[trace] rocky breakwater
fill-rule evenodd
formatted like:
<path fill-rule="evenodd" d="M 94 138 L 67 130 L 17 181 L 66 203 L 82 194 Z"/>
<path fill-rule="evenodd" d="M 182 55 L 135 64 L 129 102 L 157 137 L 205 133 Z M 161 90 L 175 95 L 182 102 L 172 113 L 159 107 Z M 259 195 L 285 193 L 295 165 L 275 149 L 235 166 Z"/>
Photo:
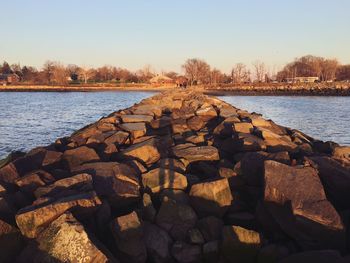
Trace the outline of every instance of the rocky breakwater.
<path fill-rule="evenodd" d="M 49 146 L 36 148 L 24 155 L 11 155 L 0 164 L 0 262 L 209 262 L 349 262 L 348 229 L 350 210 L 350 149 L 331 142 L 318 141 L 296 130 L 280 126 L 255 114 L 238 109 L 220 100 L 191 91 L 161 93 L 129 108 L 115 112 L 65 138 L 61 138 Z"/>

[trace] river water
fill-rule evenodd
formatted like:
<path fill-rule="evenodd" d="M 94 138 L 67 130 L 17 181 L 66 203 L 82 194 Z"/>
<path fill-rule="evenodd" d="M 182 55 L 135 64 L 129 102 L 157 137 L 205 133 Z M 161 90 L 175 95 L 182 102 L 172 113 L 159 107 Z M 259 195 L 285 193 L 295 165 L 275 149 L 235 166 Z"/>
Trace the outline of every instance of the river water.
<path fill-rule="evenodd" d="M 153 92 L 135 92 L 0 92 L 0 160 L 13 150 L 19 150 L 26 151 L 37 146 L 49 144 L 59 137 L 68 136 L 74 131 L 103 117 L 114 111 L 128 107 L 141 100 L 154 94 Z M 262 113 L 265 118 L 270 118 L 279 124 L 298 129 L 316 138 L 324 140 L 332 140 L 342 144 L 350 145 L 350 97 L 309 97 L 275 96 L 224 96 L 219 97 L 239 108 Z"/>

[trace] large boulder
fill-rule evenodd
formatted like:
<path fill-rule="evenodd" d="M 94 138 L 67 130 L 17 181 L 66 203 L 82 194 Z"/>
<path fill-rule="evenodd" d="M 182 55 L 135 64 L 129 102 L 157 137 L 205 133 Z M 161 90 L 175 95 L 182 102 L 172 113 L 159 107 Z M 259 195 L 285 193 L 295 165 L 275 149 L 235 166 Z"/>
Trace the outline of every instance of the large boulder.
<path fill-rule="evenodd" d="M 16 221 L 19 228 L 22 234 L 29 238 L 33 238 L 37 237 L 39 233 L 45 229 L 50 223 L 56 219 L 61 215 L 68 210 L 70 210 L 77 216 L 82 218 L 90 215 L 95 212 L 97 208 L 101 203 L 95 192 L 88 192 L 80 194 L 71 196 L 63 197 L 57 200 L 43 199 L 36 202 L 40 204 L 34 204 L 30 206 L 19 210 L 16 216 Z"/>
<path fill-rule="evenodd" d="M 214 161 L 219 160 L 219 154 L 217 148 L 216 148 L 212 146 L 196 146 L 192 144 L 188 143 L 186 144 L 180 144 L 172 148 L 172 151 L 173 155 L 179 158 L 183 158 L 187 160 L 188 162 L 205 161 Z"/>
<path fill-rule="evenodd" d="M 221 240 L 221 237 L 223 225 L 223 221 L 220 219 L 216 217 L 212 216 L 208 216 L 203 218 L 198 221 L 197 226 L 201 232 L 203 236 L 206 241 Z"/>
<path fill-rule="evenodd" d="M 49 184 L 55 180 L 55 179 L 52 175 L 47 172 L 43 170 L 37 170 L 37 171 L 29 173 L 22 177 L 18 178 L 15 182 L 21 191 L 30 195 L 39 187 Z"/>
<path fill-rule="evenodd" d="M 240 162 L 236 165 L 235 169 L 238 174 L 243 176 L 245 182 L 250 185 L 257 186 L 262 186 L 264 179 L 264 160 L 274 160 L 286 164 L 290 164 L 290 158 L 288 152 L 268 153 L 259 151 L 261 152 L 251 152 L 245 153 Z"/>
<path fill-rule="evenodd" d="M 141 137 L 145 135 L 147 130 L 146 131 L 146 127 L 145 123 L 141 122 L 137 122 L 139 123 L 124 123 L 119 125 L 119 127 L 125 131 L 129 132 L 134 139 Z"/>
<path fill-rule="evenodd" d="M 107 198 L 111 205 L 117 208 L 124 207 L 140 199 L 140 194 L 139 190 L 140 188 L 139 175 L 137 171 L 129 165 L 115 162 L 99 162 L 97 163 L 90 163 L 82 165 L 78 167 L 73 171 L 76 173 L 88 173 L 92 175 L 94 188 L 99 196 Z"/>
<path fill-rule="evenodd" d="M 264 140 L 267 147 L 267 151 L 272 152 L 277 152 L 284 151 L 293 152 L 297 151 L 297 145 L 292 142 L 290 137 L 289 136 L 281 135 L 277 134 L 270 130 L 265 128 L 257 128 L 256 133 L 260 135 Z"/>
<path fill-rule="evenodd" d="M 203 121 L 201 117 L 197 116 L 195 116 L 191 117 L 191 118 L 187 120 L 187 126 L 192 130 L 197 131 L 201 129 L 205 126 L 205 122 Z"/>
<path fill-rule="evenodd" d="M 233 130 L 238 133 L 248 133 L 248 134 L 252 132 L 253 130 L 253 125 L 251 123 L 243 122 L 235 122 L 237 123 L 232 123 Z"/>
<path fill-rule="evenodd" d="M 72 214 L 67 212 L 61 215 L 55 220 L 39 235 L 37 239 L 26 248 L 21 254 L 17 260 L 19 263 L 30 262 L 107 262 L 118 262 L 108 250 L 90 233 L 76 220 Z"/>
<path fill-rule="evenodd" d="M 156 162 L 160 159 L 161 155 L 159 150 L 158 147 L 158 140 L 154 138 L 150 139 L 142 142 L 131 146 L 122 151 L 122 155 L 129 157 L 134 158 L 141 161 L 146 165 L 150 165 Z"/>
<path fill-rule="evenodd" d="M 187 177 L 182 174 L 169 169 L 160 168 L 156 168 L 142 175 L 142 181 L 144 188 L 148 189 L 153 193 L 159 193 L 161 190 L 169 188 L 174 189 L 179 189 L 183 190 L 186 189 L 187 185 Z"/>
<path fill-rule="evenodd" d="M 173 246 L 171 250 L 171 252 L 173 256 L 176 260 L 176 262 L 183 263 L 197 263 L 201 261 L 201 247 L 198 245 L 194 245 L 186 243 L 182 241 L 176 241 Z"/>
<path fill-rule="evenodd" d="M 159 161 L 158 163 L 160 168 L 171 169 L 169 170 L 178 171 L 176 172 L 182 173 L 186 171 L 186 167 L 184 163 L 179 160 L 171 158 L 164 158 L 160 160 Z"/>
<path fill-rule="evenodd" d="M 350 200 L 350 168 L 344 166 L 336 160 L 332 158 L 324 156 L 320 157 L 310 157 L 311 163 L 318 171 L 322 182 L 326 192 L 328 199 L 339 209 L 349 209 L 350 207 L 348 200 Z"/>
<path fill-rule="evenodd" d="M 238 226 L 224 226 L 222 234 L 223 238 L 222 245 L 222 256 L 225 260 L 225 262 L 231 262 L 250 263 L 254 263 L 262 243 L 262 239 L 259 233 L 255 232 L 256 231 L 246 229 Z"/>
<path fill-rule="evenodd" d="M 0 262 L 6 263 L 15 262 L 15 259 L 18 254 L 21 250 L 24 244 L 24 241 L 19 230 L 11 225 L 0 219 L 0 245 L 1 249 L 0 258 Z"/>
<path fill-rule="evenodd" d="M 282 230 L 290 236 L 304 249 L 313 249 L 332 248 L 343 249 L 345 246 L 345 229 L 341 219 L 337 212 L 332 205 L 327 199 L 321 182 L 318 176 L 317 170 L 311 167 L 293 167 L 273 161 L 265 161 L 264 176 L 265 185 L 264 194 L 264 202 L 267 209 Z"/>
<path fill-rule="evenodd" d="M 156 217 L 156 223 L 168 232 L 169 232 L 173 239 L 178 240 L 183 240 L 186 238 L 188 231 L 194 227 L 197 220 L 197 216 L 192 207 L 183 203 L 170 199 L 165 198 L 163 201 L 158 213 Z"/>
<path fill-rule="evenodd" d="M 93 190 L 92 182 L 92 178 L 90 174 L 82 173 L 84 174 L 79 174 L 70 177 L 55 181 L 55 182 L 49 185 L 37 188 L 34 193 L 35 197 L 39 198 L 43 196 L 56 197 L 58 197 L 70 190 L 70 194 L 74 191 L 80 192 L 84 192 Z"/>
<path fill-rule="evenodd" d="M 200 183 L 192 185 L 189 195 L 190 195 L 190 201 L 192 205 L 199 215 L 204 216 L 211 215 L 221 217 L 223 216 L 231 204 L 233 199 L 230 188 L 227 178 L 223 178 L 215 181 L 209 182 Z"/>
<path fill-rule="evenodd" d="M 160 263 L 166 263 L 171 261 L 170 249 L 169 249 L 172 243 L 172 240 L 167 232 L 161 228 L 153 224 L 145 222 L 144 225 L 144 239 L 147 251 L 148 258 L 151 262 Z"/>
<path fill-rule="evenodd" d="M 77 148 L 69 150 L 66 150 L 63 155 L 62 158 L 66 167 L 70 170 L 72 170 L 76 167 L 84 163 L 96 161 L 99 161 L 100 159 L 98 155 L 95 151 L 94 149 L 89 148 L 86 146 L 82 146 Z"/>
<path fill-rule="evenodd" d="M 149 115 L 129 115 L 125 114 L 120 116 L 123 122 L 126 123 L 136 123 L 143 122 L 148 123 L 152 121 L 153 119 L 153 117 Z"/>
<path fill-rule="evenodd" d="M 147 258 L 146 247 L 144 241 L 144 235 L 143 226 L 136 212 L 134 211 L 126 215 L 115 218 L 112 222 L 111 226 L 112 230 L 118 250 L 121 252 L 121 260 L 124 262 L 145 262 Z"/>
<path fill-rule="evenodd" d="M 246 152 L 252 152 L 257 151 L 266 150 L 266 145 L 264 141 L 260 138 L 254 135 L 245 133 L 238 133 L 232 138 L 228 138 L 222 142 L 220 146 L 220 150 L 230 153 L 235 154 L 233 153 Z"/>
<path fill-rule="evenodd" d="M 127 140 L 129 136 L 129 133 L 122 131 L 117 131 L 105 139 L 104 142 L 106 145 L 115 144 L 120 145 L 124 144 Z"/>

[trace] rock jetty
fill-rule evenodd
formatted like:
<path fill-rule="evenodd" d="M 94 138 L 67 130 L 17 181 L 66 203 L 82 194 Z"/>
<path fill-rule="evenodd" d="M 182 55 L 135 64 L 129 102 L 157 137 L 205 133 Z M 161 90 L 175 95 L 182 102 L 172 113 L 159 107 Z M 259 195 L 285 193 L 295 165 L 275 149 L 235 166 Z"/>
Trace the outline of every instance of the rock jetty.
<path fill-rule="evenodd" d="M 58 139 L 50 145 L 36 148 L 25 154 L 12 154 L 0 164 L 0 262 L 157 262 L 224 262 L 282 262 L 350 262 L 349 254 L 350 184 L 350 148 L 333 143 L 316 140 L 297 130 L 281 126 L 256 114 L 241 110 L 214 97 L 204 95 L 194 91 L 188 90 L 174 92 L 168 91 L 144 100 L 129 108 L 115 112 L 65 138 Z"/>

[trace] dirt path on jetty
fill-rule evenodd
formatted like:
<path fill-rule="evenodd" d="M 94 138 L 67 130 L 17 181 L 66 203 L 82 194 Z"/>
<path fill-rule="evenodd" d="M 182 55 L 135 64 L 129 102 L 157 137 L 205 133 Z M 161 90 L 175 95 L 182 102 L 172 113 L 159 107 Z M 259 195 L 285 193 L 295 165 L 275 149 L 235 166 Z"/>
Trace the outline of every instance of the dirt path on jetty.
<path fill-rule="evenodd" d="M 318 141 L 299 131 L 279 125 L 256 114 L 248 113 L 218 99 L 192 90 L 162 92 L 129 108 L 117 111 L 74 133 L 69 137 L 59 138 L 49 146 L 36 148 L 25 154 L 13 154 L 0 163 L 0 262 L 250 262 L 341 262 L 349 251 L 347 246 L 349 237 L 346 227 L 349 221 L 350 197 L 350 147 L 344 147 L 332 142 Z"/>

